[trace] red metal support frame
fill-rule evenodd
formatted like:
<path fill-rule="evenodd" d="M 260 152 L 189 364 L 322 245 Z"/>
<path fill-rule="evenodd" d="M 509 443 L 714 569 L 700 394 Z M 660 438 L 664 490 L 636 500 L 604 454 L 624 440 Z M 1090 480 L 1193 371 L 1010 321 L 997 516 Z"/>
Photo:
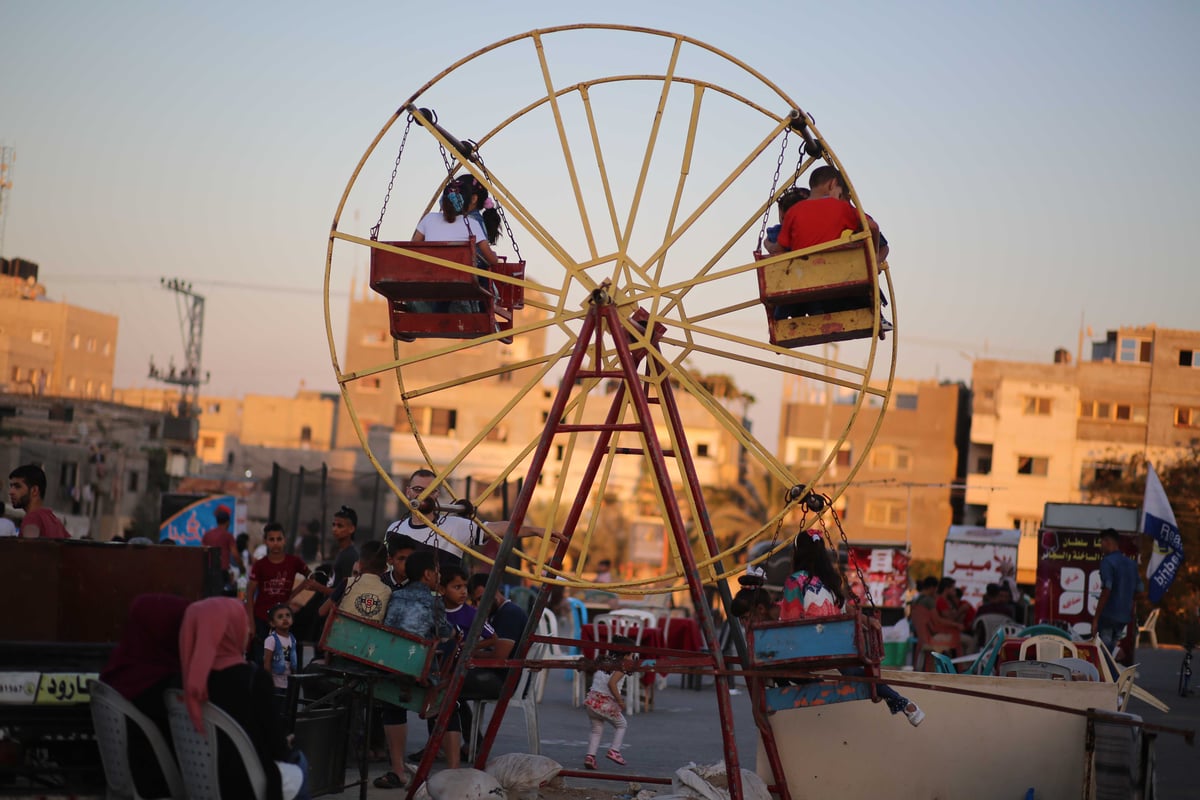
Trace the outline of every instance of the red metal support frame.
<path fill-rule="evenodd" d="M 730 800 L 743 800 L 743 791 L 730 694 L 733 680 L 722 653 L 711 609 L 703 591 L 703 582 L 688 536 L 650 410 L 652 403 L 660 403 L 676 442 L 674 457 L 682 459 L 683 473 L 699 513 L 710 558 L 719 552 L 711 527 L 668 379 L 659 381 L 659 397 L 650 398 L 646 392 L 653 382 L 639 375 L 639 365 L 649 352 L 645 346 L 634 351 L 615 304 L 604 289 L 594 291 L 574 349 L 570 354 L 542 436 L 534 452 L 525 481 L 494 560 L 506 564 L 531 505 L 538 477 L 547 462 L 554 436 L 559 432 L 592 431 L 599 434 L 548 567 L 558 570 L 585 509 L 593 484 L 616 432 L 640 432 L 644 451 L 664 503 L 665 517 L 673 537 L 708 650 L 703 666 L 715 676 Z M 566 424 L 564 414 L 577 377 L 611 377 L 621 379 L 603 424 Z M 407 796 L 411 799 L 428 775 L 461 691 L 470 657 L 461 656 L 447 685 L 444 703 Z M 520 674 L 514 670 L 507 679 L 476 757 L 475 766 L 485 764 Z M 503 570 L 491 570 L 478 613 L 462 644 L 462 652 L 469 655 L 478 641 L 502 578 Z M 549 597 L 551 585 L 543 583 L 530 614 L 527 627 L 511 658 L 524 663 L 532 646 L 537 623 Z M 603 370 L 606 329 L 621 370 Z M 639 423 L 617 423 L 625 403 L 631 402 Z M 582 369 L 585 355 L 594 348 L 594 369 Z M 777 784 L 782 783 L 777 752 L 771 761 Z M 658 330 L 647 328 L 650 347 L 657 349 Z M 730 601 L 727 588 L 721 596 L 728 612 Z M 635 324 L 645 324 L 645 312 L 634 317 Z M 651 358 L 647 373 L 657 370 Z M 611 778 L 629 780 L 627 774 Z M 592 773 L 588 777 L 611 777 Z M 784 787 L 782 800 L 789 800 Z"/>

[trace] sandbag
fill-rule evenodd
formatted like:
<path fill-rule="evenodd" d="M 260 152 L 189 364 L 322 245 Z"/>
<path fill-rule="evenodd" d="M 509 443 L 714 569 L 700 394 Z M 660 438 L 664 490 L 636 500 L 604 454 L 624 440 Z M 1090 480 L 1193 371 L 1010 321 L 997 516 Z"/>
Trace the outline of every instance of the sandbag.
<path fill-rule="evenodd" d="M 730 800 L 730 794 L 726 788 L 726 768 L 723 760 L 712 765 L 700 766 L 693 763 L 677 770 L 672 780 L 672 789 L 676 794 L 701 800 Z M 743 792 L 744 800 L 772 800 L 766 784 L 757 774 L 749 770 L 740 769 Z M 713 783 L 719 782 L 719 786 Z"/>
<path fill-rule="evenodd" d="M 562 769 L 562 765 L 546 756 L 520 753 L 508 753 L 495 758 L 487 764 L 486 772 L 497 780 L 509 794 L 510 800 L 537 800 L 539 788 L 551 782 Z"/>
<path fill-rule="evenodd" d="M 430 777 L 423 788 L 427 787 L 430 800 L 507 800 L 507 794 L 497 779 L 485 772 L 471 768 L 445 770 Z"/>

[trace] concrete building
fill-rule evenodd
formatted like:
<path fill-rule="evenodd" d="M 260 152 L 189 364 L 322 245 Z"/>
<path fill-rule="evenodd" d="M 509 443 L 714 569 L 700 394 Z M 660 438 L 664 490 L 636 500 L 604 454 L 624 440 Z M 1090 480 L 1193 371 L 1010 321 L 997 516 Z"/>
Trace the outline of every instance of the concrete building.
<path fill-rule="evenodd" d="M 13 394 L 0 396 L 0 461 L 6 472 L 19 464 L 34 463 L 42 466 L 47 476 L 47 505 L 65 521 L 72 535 L 106 540 L 125 531 L 137 515 L 157 518 L 158 481 L 163 468 L 164 414 L 102 401 Z"/>
<path fill-rule="evenodd" d="M 301 389 L 292 397 L 250 394 L 241 398 L 200 395 L 199 431 L 196 443 L 196 455 L 205 465 L 227 465 L 239 461 L 242 451 L 248 448 L 264 448 L 276 450 L 328 451 L 332 445 L 339 397 L 334 394 Z M 150 387 L 115 390 L 113 397 L 116 402 L 135 407 L 171 413 L 178 407 L 181 396 L 178 389 Z"/>
<path fill-rule="evenodd" d="M 1067 352 L 1059 349 L 1052 363 L 1040 363 L 976 360 L 973 369 L 973 412 L 968 459 L 966 523 L 1022 529 L 1021 568 L 1032 569 L 1036 556 L 1033 544 L 1046 502 L 1084 502 L 1086 488 L 1097 476 L 1118 471 L 1131 453 L 1142 453 L 1152 461 L 1172 460 L 1183 450 L 1200 444 L 1200 332 L 1143 327 L 1123 327 L 1092 343 L 1089 360 L 1073 361 Z"/>
<path fill-rule="evenodd" d="M 118 329 L 118 317 L 60 302 L 46 301 L 44 287 L 33 279 L 24 279 L 8 275 L 0 275 L 0 391 L 17 393 L 75 398 L 111 399 Z"/>
<path fill-rule="evenodd" d="M 897 380 L 880 431 L 864 463 L 837 504 L 850 541 L 907 544 L 916 559 L 940 559 L 945 536 L 954 519 L 955 486 L 961 481 L 960 451 L 965 445 L 966 388 L 959 384 L 943 384 L 933 381 Z M 785 399 L 781 419 L 779 452 L 798 480 L 819 467 L 849 422 L 855 400 L 855 392 L 815 381 L 803 381 Z M 849 469 L 860 459 L 881 405 L 877 398 L 868 398 L 860 411 L 861 416 L 827 472 L 821 488 L 827 491 L 843 479 Z"/>

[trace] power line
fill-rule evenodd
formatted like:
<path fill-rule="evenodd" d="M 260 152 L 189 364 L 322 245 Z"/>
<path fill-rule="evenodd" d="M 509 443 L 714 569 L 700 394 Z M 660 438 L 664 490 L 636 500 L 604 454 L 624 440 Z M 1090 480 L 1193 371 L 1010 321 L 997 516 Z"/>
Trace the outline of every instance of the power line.
<path fill-rule="evenodd" d="M 201 279 L 184 279 L 193 284 L 246 291 L 260 291 L 276 293 L 301 294 L 322 294 L 322 289 L 318 287 L 285 286 L 218 279 L 199 278 Z M 150 276 L 111 274 L 109 275 L 83 274 L 54 274 L 53 281 L 104 283 L 126 283 L 152 285 L 157 283 L 158 278 Z M 347 296 L 350 292 L 330 290 L 331 296 Z"/>

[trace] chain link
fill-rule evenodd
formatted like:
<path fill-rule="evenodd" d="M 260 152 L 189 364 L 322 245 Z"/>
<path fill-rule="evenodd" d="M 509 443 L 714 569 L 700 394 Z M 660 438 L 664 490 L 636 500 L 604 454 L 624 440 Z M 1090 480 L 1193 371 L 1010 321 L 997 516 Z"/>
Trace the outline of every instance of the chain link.
<path fill-rule="evenodd" d="M 790 131 L 790 128 L 785 128 L 782 139 L 781 149 L 778 158 L 768 197 L 768 202 L 764 211 L 762 222 L 757 245 L 757 249 L 761 251 L 762 244 L 765 239 L 771 205 L 774 199 L 783 163 L 785 158 Z"/>
<path fill-rule="evenodd" d="M 370 230 L 370 241 L 377 241 L 397 174 L 404 148 L 412 125 L 415 118 L 410 114 L 405 128 L 385 195 L 377 222 Z"/>
<path fill-rule="evenodd" d="M 841 543 L 845 545 L 848 561 L 850 557 L 850 544 L 846 535 L 839 516 L 828 496 L 823 495 L 826 501 L 828 509 L 839 532 Z M 872 611 L 876 611 L 876 605 L 871 593 L 866 576 L 857 562 L 854 562 L 854 568 L 861 585 L 863 594 Z M 822 516 L 821 520 L 822 526 L 825 531 L 827 540 L 829 536 Z M 856 603 L 860 604 L 858 599 L 853 593 L 849 593 Z"/>

